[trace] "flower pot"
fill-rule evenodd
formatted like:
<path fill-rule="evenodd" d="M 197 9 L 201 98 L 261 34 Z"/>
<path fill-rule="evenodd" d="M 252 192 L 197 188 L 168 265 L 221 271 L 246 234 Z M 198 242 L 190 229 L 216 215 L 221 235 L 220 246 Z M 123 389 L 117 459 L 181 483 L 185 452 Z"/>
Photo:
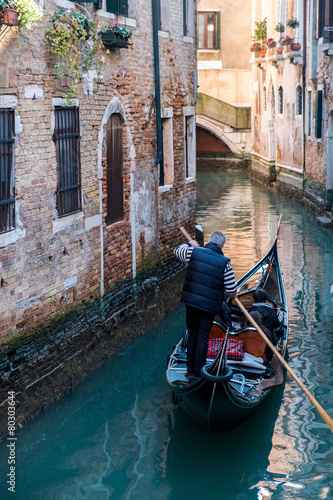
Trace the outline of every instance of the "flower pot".
<path fill-rule="evenodd" d="M 111 30 L 103 32 L 101 32 L 101 36 L 102 42 L 105 47 L 109 48 L 113 47 L 128 48 L 129 45 L 128 40 L 123 37 L 122 36 L 115 33 Z"/>
<path fill-rule="evenodd" d="M 260 50 L 260 57 L 265 57 L 266 53 L 266 49 L 267 51 L 266 47 L 261 47 Z"/>
<path fill-rule="evenodd" d="M 293 40 L 292 38 L 288 40 L 282 42 L 281 45 L 285 46 L 288 45 L 292 45 L 290 44 L 294 41 Z"/>
<path fill-rule="evenodd" d="M 301 44 L 297 42 L 293 42 L 292 44 L 291 42 L 291 50 L 294 51 L 299 51 L 301 48 Z"/>
<path fill-rule="evenodd" d="M 14 26 L 18 25 L 17 18 L 18 20 L 19 12 L 9 8 L 5 8 L 4 10 L 3 8 L 3 23 L 8 26 Z"/>
<path fill-rule="evenodd" d="M 282 54 L 284 50 L 284 47 L 282 46 L 278 46 L 276 49 L 277 54 Z"/>

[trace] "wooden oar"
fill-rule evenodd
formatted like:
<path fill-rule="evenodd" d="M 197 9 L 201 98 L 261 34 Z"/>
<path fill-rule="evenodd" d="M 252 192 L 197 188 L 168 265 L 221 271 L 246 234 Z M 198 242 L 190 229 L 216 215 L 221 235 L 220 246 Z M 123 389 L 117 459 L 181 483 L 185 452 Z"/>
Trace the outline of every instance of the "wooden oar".
<path fill-rule="evenodd" d="M 192 241 L 193 239 L 185 229 L 184 227 L 180 227 L 180 230 L 187 239 L 188 241 Z"/>
<path fill-rule="evenodd" d="M 317 410 L 320 415 L 329 427 L 333 433 L 333 420 L 318 402 L 305 386 L 289 365 L 274 346 L 265 334 L 246 309 L 237 297 L 233 299 L 244 314 L 265 341 L 270 348 L 289 373 L 299 386 Z"/>

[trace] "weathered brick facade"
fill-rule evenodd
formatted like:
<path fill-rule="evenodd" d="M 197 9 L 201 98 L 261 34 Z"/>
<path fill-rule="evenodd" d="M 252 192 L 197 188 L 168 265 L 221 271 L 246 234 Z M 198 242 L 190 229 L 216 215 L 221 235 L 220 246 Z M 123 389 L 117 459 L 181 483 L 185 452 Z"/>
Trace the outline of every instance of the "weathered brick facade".
<path fill-rule="evenodd" d="M 152 7 L 151 0 L 130 0 L 127 19 L 106 12 L 106 4 L 98 11 L 93 4 L 82 4 L 102 26 L 118 22 L 134 30 L 129 49 L 110 49 L 110 53 L 104 52 L 105 64 L 100 84 L 95 94 L 91 92 L 92 82 L 81 78 L 73 105 L 79 108 L 82 209 L 64 217 L 58 217 L 56 196 L 57 186 L 57 164 L 56 147 L 53 138 L 55 123 L 55 106 L 64 104 L 62 93 L 66 88 L 66 78 L 59 79 L 53 69 L 54 57 L 49 53 L 45 33 L 50 27 L 53 13 L 61 8 L 70 8 L 84 12 L 80 7 L 66 0 L 46 0 L 43 4 L 43 18 L 29 31 L 2 27 L 0 34 L 0 109 L 13 109 L 15 113 L 15 228 L 0 234 L 0 336 L 4 347 L 9 343 L 14 347 L 17 340 L 28 340 L 38 332 L 82 310 L 93 300 L 103 300 L 119 284 L 159 265 L 171 257 L 174 246 L 182 239 L 179 228 L 182 224 L 194 233 L 196 193 L 195 165 L 191 166 L 191 175 L 185 173 L 185 133 L 195 136 L 193 130 L 186 130 L 186 117 L 195 113 L 194 73 L 196 69 L 195 32 L 184 34 L 183 0 L 168 0 L 162 13 L 162 29 L 159 33 L 161 109 L 167 108 L 172 121 L 173 139 L 173 184 L 159 187 L 158 168 L 154 163 L 156 156 L 156 127 Z M 106 123 L 114 112 L 123 119 L 123 219 L 111 224 L 106 224 Z M 187 15 L 192 15 L 191 26 L 195 28 L 195 2 L 187 0 Z"/>
<path fill-rule="evenodd" d="M 52 56 L 48 53 L 45 32 L 50 26 L 52 14 L 61 7 L 73 7 L 73 3 L 64 1 L 45 2 L 43 20 L 30 30 L 20 33 L 17 28 L 7 29 L 0 41 L 2 77 L 0 83 L 0 107 L 14 107 L 16 123 L 15 176 L 16 230 L 13 244 L 10 233 L 0 234 L 1 286 L 1 315 L 0 334 L 3 339 L 29 331 L 95 297 L 126 278 L 133 278 L 147 263 L 151 265 L 170 256 L 171 247 L 179 240 L 179 225 L 184 224 L 193 228 L 195 203 L 195 182 L 186 181 L 184 169 L 184 117 L 181 109 L 194 105 L 193 77 L 195 69 L 195 39 L 183 36 L 182 1 L 171 0 L 170 32 L 160 32 L 161 107 L 173 107 L 174 155 L 174 183 L 165 193 L 156 188 L 157 173 L 152 161 L 156 156 L 156 136 L 152 23 L 152 6 L 149 0 L 136 2 L 137 17 L 126 19 L 133 32 L 130 49 L 112 49 L 104 55 L 106 62 L 101 83 L 96 94 L 85 94 L 81 80 L 77 93 L 81 129 L 80 148 L 81 152 L 82 212 L 58 219 L 56 210 L 57 166 L 55 145 L 52 139 L 54 99 L 61 98 L 61 82 L 51 69 Z M 121 112 L 124 118 L 123 180 L 124 196 L 124 216 L 122 220 L 108 226 L 105 222 L 106 205 L 105 124 L 111 112 Z M 90 7 L 91 15 L 100 18 L 101 25 L 117 20 L 117 16 Z M 100 270 L 103 254 L 104 280 Z"/>

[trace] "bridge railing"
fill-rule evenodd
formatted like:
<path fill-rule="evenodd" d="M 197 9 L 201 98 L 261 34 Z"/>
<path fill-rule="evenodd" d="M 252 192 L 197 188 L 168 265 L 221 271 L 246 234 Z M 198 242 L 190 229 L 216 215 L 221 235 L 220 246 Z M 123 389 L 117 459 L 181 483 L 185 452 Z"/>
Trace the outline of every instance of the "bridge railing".
<path fill-rule="evenodd" d="M 203 115 L 207 117 L 230 126 L 236 129 L 251 129 L 251 107 L 240 107 L 232 105 L 210 96 L 202 93 L 198 93 L 198 98 L 196 108 L 196 115 Z"/>

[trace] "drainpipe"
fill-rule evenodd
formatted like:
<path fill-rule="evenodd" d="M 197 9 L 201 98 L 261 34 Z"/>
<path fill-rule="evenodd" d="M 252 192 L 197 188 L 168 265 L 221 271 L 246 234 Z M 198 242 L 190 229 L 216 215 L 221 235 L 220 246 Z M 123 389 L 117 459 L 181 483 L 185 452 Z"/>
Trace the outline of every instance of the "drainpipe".
<path fill-rule="evenodd" d="M 302 77 L 303 99 L 303 150 L 303 191 L 305 190 L 306 176 L 306 136 L 307 138 L 306 129 L 306 78 L 307 56 L 307 44 L 306 46 L 307 40 L 306 36 L 307 24 L 306 26 L 307 18 L 307 0 L 303 0 L 303 54 Z"/>
<path fill-rule="evenodd" d="M 160 165 L 160 185 L 164 184 L 163 158 L 163 139 L 162 132 L 161 109 L 160 86 L 160 77 L 159 54 L 159 47 L 158 32 L 159 28 L 158 23 L 158 0 L 152 0 L 153 20 L 153 35 L 154 57 L 154 74 L 155 92 L 156 114 L 156 121 L 157 143 L 157 157 L 154 161 L 155 165 Z"/>
<path fill-rule="evenodd" d="M 160 86 L 160 77 L 159 54 L 159 47 L 158 32 L 159 28 L 158 23 L 158 0 L 152 0 L 153 31 L 154 66 L 155 99 L 156 107 L 156 123 L 157 145 L 157 156 L 153 163 L 157 168 L 160 164 L 160 174 L 158 180 L 158 175 L 155 176 L 155 205 L 156 227 L 156 264 L 159 264 L 160 250 L 160 243 L 159 210 L 159 185 L 164 185 L 163 153 L 163 141 L 162 130 L 161 109 Z"/>

